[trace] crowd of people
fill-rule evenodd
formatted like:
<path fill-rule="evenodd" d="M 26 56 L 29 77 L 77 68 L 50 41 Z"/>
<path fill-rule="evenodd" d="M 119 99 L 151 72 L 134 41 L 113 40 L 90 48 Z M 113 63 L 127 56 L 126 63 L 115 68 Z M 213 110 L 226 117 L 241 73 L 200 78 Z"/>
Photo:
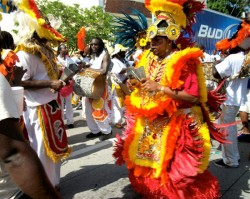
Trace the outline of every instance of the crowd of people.
<path fill-rule="evenodd" d="M 79 54 L 70 56 L 68 51 L 66 38 L 54 29 L 48 20 L 38 8 L 34 0 L 23 1 L 16 4 L 19 15 L 16 19 L 19 29 L 23 31 L 15 42 L 11 33 L 0 30 L 0 48 L 1 52 L 0 67 L 0 111 L 0 171 L 1 185 L 4 191 L 0 193 L 0 198 L 60 198 L 60 170 L 62 161 L 69 157 L 72 149 L 68 145 L 66 129 L 74 128 L 74 111 L 72 103 L 81 103 L 83 111 L 82 116 L 86 121 L 90 132 L 86 135 L 86 139 L 98 138 L 103 141 L 113 137 L 112 127 L 124 129 L 122 135 L 118 135 L 114 155 L 117 165 L 126 164 L 133 189 L 145 198 L 220 198 L 219 180 L 208 171 L 211 139 L 219 141 L 222 147 L 222 159 L 214 163 L 217 167 L 239 168 L 240 157 L 238 147 L 238 134 L 236 126 L 236 116 L 240 113 L 243 134 L 249 134 L 248 115 L 250 111 L 248 93 L 250 54 L 250 17 L 243 19 L 237 31 L 232 37 L 218 42 L 212 54 L 207 54 L 203 45 L 193 44 L 191 30 L 197 12 L 201 11 L 204 6 L 201 2 L 189 1 L 147 0 L 144 6 L 157 17 L 153 24 L 144 26 L 128 15 L 122 21 L 123 27 L 118 28 L 117 39 L 112 52 L 108 51 L 102 39 L 97 37 L 91 39 L 88 46 L 85 40 L 86 35 L 84 28 L 79 31 L 85 37 L 80 37 Z M 13 97 L 12 87 L 23 87 L 22 114 L 20 115 Z M 124 28 L 130 29 L 135 27 L 139 28 L 135 31 L 120 31 Z M 94 78 L 102 82 L 94 86 Z M 135 10 L 135 13 L 143 20 L 143 16 Z M 190 38 L 184 38 L 184 32 L 189 34 Z M 209 77 L 205 74 L 209 66 Z M 57 45 L 57 52 L 51 47 Z M 83 76 L 85 82 L 79 82 Z M 27 180 L 32 174 L 33 180 Z"/>

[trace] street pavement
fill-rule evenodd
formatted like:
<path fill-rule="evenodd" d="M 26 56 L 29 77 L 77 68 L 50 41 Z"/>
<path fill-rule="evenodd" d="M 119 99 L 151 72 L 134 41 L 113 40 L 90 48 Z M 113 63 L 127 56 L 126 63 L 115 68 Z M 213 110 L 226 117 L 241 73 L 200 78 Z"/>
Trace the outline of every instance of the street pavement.
<path fill-rule="evenodd" d="M 98 138 L 86 140 L 85 136 L 90 132 L 85 121 L 81 116 L 81 110 L 74 110 L 75 128 L 71 129 L 67 129 L 68 141 L 73 150 L 71 156 L 62 163 L 61 174 L 61 194 L 64 199 L 139 199 L 140 197 L 131 187 L 127 176 L 128 172 L 125 166 L 119 166 L 115 165 L 112 155 L 114 149 L 115 135 L 117 133 L 121 135 L 122 129 L 113 128 L 113 136 L 111 139 L 104 141 L 99 141 Z M 239 168 L 235 169 L 222 168 L 214 166 L 213 162 L 221 158 L 221 152 L 219 144 L 217 142 L 213 142 L 213 146 L 211 151 L 211 155 L 209 169 L 219 180 L 221 191 L 221 199 L 250 199 L 250 171 L 249 167 L 250 163 L 248 156 L 250 152 L 250 143 L 239 142 L 239 146 L 241 159 Z"/>

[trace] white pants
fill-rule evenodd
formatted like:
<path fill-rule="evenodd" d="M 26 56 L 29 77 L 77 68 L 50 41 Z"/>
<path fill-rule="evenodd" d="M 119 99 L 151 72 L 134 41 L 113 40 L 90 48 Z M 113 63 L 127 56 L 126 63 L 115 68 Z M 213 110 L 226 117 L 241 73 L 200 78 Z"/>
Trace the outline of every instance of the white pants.
<path fill-rule="evenodd" d="M 48 177 L 53 186 L 59 185 L 60 181 L 60 171 L 61 163 L 54 163 L 51 158 L 47 156 L 43 140 L 41 127 L 39 123 L 37 111 L 37 107 L 28 107 L 27 105 L 27 110 L 24 112 L 23 117 L 24 115 L 24 120 L 27 130 L 31 147 L 32 147 L 37 154 L 39 158 L 42 163 Z"/>
<path fill-rule="evenodd" d="M 117 123 L 121 124 L 125 121 L 123 121 L 124 111 L 124 107 L 121 107 L 119 101 L 119 99 L 117 95 L 116 89 L 114 89 L 112 93 L 111 99 L 112 99 L 111 116 L 111 123 L 113 124 L 117 124 Z"/>
<path fill-rule="evenodd" d="M 86 119 L 85 106 L 85 97 L 82 97 L 81 101 L 82 105 L 82 116 L 85 120 Z"/>
<path fill-rule="evenodd" d="M 227 135 L 228 133 L 227 140 L 231 142 L 231 143 L 222 145 L 222 155 L 224 163 L 230 166 L 238 166 L 238 161 L 240 158 L 238 147 L 237 131 L 237 127 L 236 125 L 232 125 L 232 126 L 227 127 Z M 221 122 L 225 124 L 232 123 L 236 121 L 236 116 L 239 110 L 239 106 L 231 106 L 227 105 L 223 107 L 223 117 L 221 118 Z"/>
<path fill-rule="evenodd" d="M 67 125 L 72 124 L 74 124 L 74 120 L 73 116 L 74 112 L 73 111 L 73 107 L 71 102 L 72 98 L 72 92 L 71 94 L 65 97 L 60 96 L 61 101 L 62 105 L 62 114 L 64 117 L 64 101 L 65 103 L 65 114 L 67 122 Z M 64 121 L 64 118 L 63 119 Z"/>
<path fill-rule="evenodd" d="M 109 134 L 111 132 L 110 117 L 111 115 L 109 107 L 108 109 L 108 104 L 106 100 L 105 103 L 105 110 L 106 110 L 108 114 L 107 118 L 103 121 L 94 120 L 94 118 L 92 116 L 92 109 L 91 105 L 89 101 L 89 98 L 86 97 L 85 100 L 85 111 L 87 124 L 90 130 L 93 134 L 98 134 L 96 133 L 102 132 L 104 134 Z"/>

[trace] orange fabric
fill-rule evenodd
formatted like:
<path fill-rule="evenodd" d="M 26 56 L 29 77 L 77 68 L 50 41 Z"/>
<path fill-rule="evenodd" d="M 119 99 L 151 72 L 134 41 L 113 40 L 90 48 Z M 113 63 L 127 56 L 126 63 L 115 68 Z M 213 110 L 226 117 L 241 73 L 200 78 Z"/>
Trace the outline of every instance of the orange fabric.
<path fill-rule="evenodd" d="M 89 98 L 89 101 L 91 105 L 92 109 L 92 116 L 95 120 L 99 121 L 103 121 L 108 117 L 108 113 L 105 109 L 105 103 L 108 99 L 108 90 L 107 86 L 106 86 L 103 94 L 101 98 L 99 99 L 93 99 Z M 109 108 L 111 106 L 109 102 L 108 103 Z"/>

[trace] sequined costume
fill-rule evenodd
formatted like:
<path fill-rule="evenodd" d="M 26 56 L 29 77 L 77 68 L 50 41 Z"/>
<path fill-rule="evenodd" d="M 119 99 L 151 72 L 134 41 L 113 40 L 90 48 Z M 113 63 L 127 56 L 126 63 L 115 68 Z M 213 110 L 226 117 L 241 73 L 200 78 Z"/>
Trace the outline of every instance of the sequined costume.
<path fill-rule="evenodd" d="M 160 92 L 156 93 L 144 93 L 140 89 L 136 89 L 126 100 L 127 115 L 127 125 L 123 138 L 118 138 L 117 148 L 114 155 L 117 159 L 117 164 L 126 163 L 129 173 L 129 177 L 132 185 L 137 192 L 142 194 L 148 198 L 210 198 L 219 198 L 218 185 L 218 181 L 206 170 L 209 163 L 210 146 L 210 138 L 209 129 L 203 117 L 203 111 L 200 105 L 196 105 L 186 104 L 168 97 Z M 156 63 L 154 59 L 154 55 L 150 54 L 144 61 L 146 74 L 151 78 L 163 85 L 168 86 L 177 92 L 184 87 L 186 91 L 195 93 L 197 91 L 200 101 L 204 110 L 207 96 L 202 68 L 199 61 L 199 57 L 202 53 L 198 48 L 189 48 L 182 51 L 177 52 L 171 55 L 160 63 Z M 194 86 L 196 76 L 196 82 L 200 86 Z M 192 91 L 188 91 L 189 87 L 193 87 Z"/>
<path fill-rule="evenodd" d="M 117 134 L 117 141 L 115 151 L 113 155 L 116 159 L 116 163 L 120 165 L 125 163 L 129 171 L 129 178 L 133 189 L 145 198 L 192 199 L 215 198 L 219 198 L 219 185 L 217 180 L 207 169 L 209 163 L 209 159 L 211 144 L 210 145 L 211 137 L 223 142 L 225 141 L 225 133 L 213 123 L 212 113 L 216 113 L 220 111 L 220 103 L 224 96 L 217 94 L 218 89 L 207 93 L 204 75 L 200 60 L 203 53 L 199 48 L 188 47 L 181 50 L 174 49 L 162 60 L 149 50 L 144 52 L 141 57 L 138 66 L 143 66 L 147 78 L 161 86 L 164 90 L 147 92 L 138 85 L 129 97 L 128 95 L 125 100 L 126 108 L 126 119 L 127 125 L 122 137 Z M 189 6 L 197 1 L 153 0 L 148 0 L 144 2 L 148 9 L 157 16 L 156 22 L 150 26 L 147 32 L 149 38 L 154 38 L 155 36 L 166 37 L 177 45 L 177 38 L 183 44 L 181 28 L 188 26 L 185 18 L 192 15 L 183 12 L 189 8 L 193 9 L 199 6 Z M 190 95 L 198 98 L 198 103 L 193 103 L 186 101 L 177 100 L 164 92 L 166 87 L 177 94 L 182 91 Z M 157 26 L 165 20 L 168 26 Z M 199 2 L 197 5 L 202 6 Z"/>

